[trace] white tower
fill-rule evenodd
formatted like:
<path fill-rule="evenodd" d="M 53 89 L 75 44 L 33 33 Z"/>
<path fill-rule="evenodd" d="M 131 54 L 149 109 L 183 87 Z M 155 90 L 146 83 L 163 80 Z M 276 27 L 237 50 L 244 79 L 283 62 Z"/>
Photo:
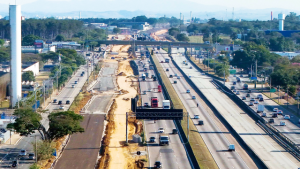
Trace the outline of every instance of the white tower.
<path fill-rule="evenodd" d="M 280 13 L 279 15 L 278 13 L 279 27 L 279 31 L 283 31 L 284 30 L 284 26 L 285 14 Z"/>
<path fill-rule="evenodd" d="M 11 70 L 10 68 L 11 76 L 11 106 L 15 106 L 17 102 L 21 99 L 22 90 L 21 77 L 22 72 L 21 57 L 21 6 L 17 5 L 10 5 L 9 8 L 10 25 L 11 29 Z"/>

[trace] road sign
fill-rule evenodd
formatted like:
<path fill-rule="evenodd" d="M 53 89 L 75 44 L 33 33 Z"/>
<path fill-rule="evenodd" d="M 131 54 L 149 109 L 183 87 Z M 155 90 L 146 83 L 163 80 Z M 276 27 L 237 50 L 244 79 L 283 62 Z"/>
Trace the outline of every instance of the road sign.
<path fill-rule="evenodd" d="M 257 80 L 257 77 L 251 77 L 251 80 Z"/>
<path fill-rule="evenodd" d="M 229 70 L 230 74 L 236 74 L 236 69 L 231 69 Z"/>
<path fill-rule="evenodd" d="M 270 89 L 270 92 L 274 92 L 273 93 L 277 91 L 275 90 L 277 89 L 274 88 Z"/>
<path fill-rule="evenodd" d="M 136 119 L 143 119 L 160 120 L 182 120 L 183 118 L 183 110 L 181 109 L 136 109 Z"/>

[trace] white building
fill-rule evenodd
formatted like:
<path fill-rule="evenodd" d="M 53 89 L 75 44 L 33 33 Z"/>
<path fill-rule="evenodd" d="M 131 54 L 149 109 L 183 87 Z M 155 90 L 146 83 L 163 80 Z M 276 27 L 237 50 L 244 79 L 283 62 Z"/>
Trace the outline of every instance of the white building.
<path fill-rule="evenodd" d="M 292 52 L 272 52 L 271 50 L 271 53 L 274 53 L 284 57 L 288 57 L 289 60 L 290 58 L 290 60 L 294 58 L 296 56 L 300 55 L 300 53 Z"/>

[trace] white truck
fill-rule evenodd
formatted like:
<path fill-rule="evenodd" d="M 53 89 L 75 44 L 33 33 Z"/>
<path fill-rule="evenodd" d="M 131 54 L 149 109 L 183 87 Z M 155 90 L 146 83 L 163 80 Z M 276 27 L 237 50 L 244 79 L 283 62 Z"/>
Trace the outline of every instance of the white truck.
<path fill-rule="evenodd" d="M 258 105 L 257 109 L 257 113 L 264 112 L 264 105 Z"/>
<path fill-rule="evenodd" d="M 169 136 L 166 134 L 161 134 L 159 137 L 159 145 L 169 145 Z"/>
<path fill-rule="evenodd" d="M 163 109 L 170 109 L 170 100 L 163 100 Z"/>

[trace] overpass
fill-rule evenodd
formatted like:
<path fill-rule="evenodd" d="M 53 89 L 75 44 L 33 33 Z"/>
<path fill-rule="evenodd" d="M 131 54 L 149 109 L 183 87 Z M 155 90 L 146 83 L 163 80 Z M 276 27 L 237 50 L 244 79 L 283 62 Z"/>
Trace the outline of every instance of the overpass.
<path fill-rule="evenodd" d="M 128 41 L 110 40 L 104 40 L 100 41 L 96 41 L 100 44 L 104 44 L 125 45 L 133 45 L 131 46 L 140 45 L 147 45 L 164 46 L 169 46 L 186 47 L 194 47 L 209 48 L 213 48 L 213 46 L 209 44 L 200 43 L 196 43 L 180 42 L 175 42 L 157 41 Z"/>

